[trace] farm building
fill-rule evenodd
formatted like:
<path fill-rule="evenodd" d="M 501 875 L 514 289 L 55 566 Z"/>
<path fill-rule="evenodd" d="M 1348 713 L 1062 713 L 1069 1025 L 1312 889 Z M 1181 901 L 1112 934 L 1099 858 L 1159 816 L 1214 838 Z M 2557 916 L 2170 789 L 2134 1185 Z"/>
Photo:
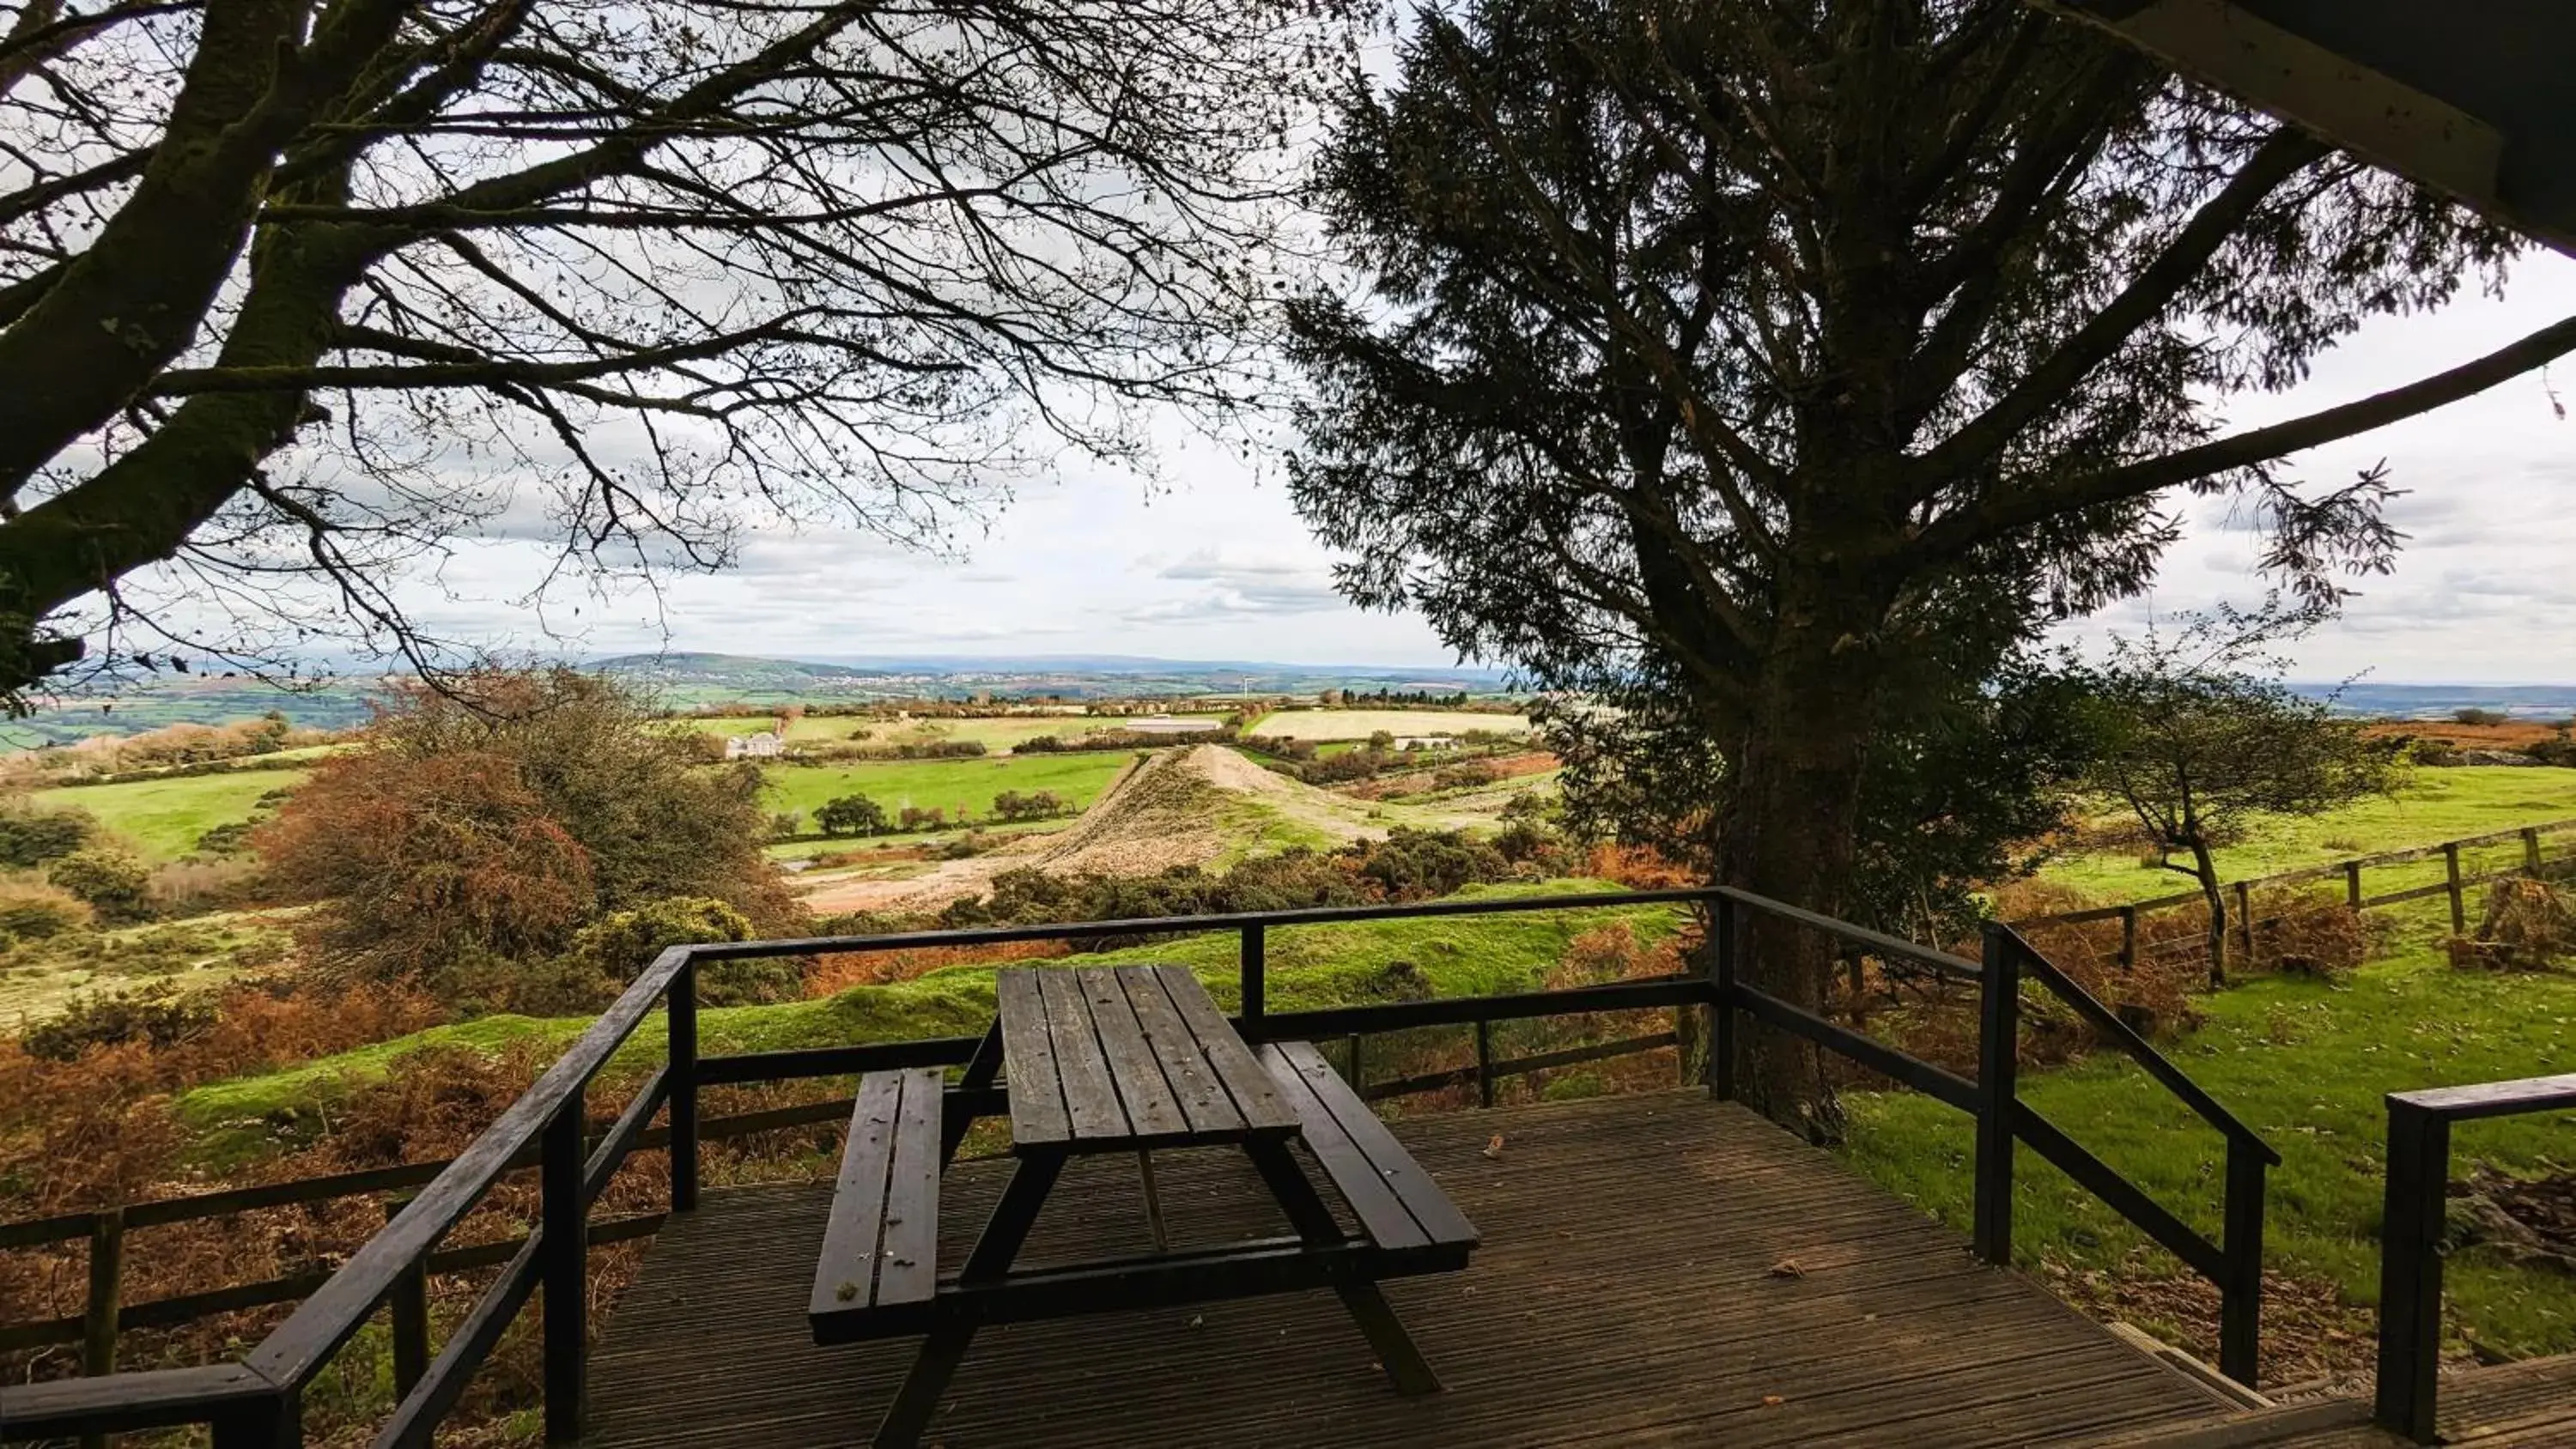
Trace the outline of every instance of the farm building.
<path fill-rule="evenodd" d="M 777 733 L 766 730 L 749 735 L 730 737 L 725 742 L 725 756 L 726 760 L 779 758 L 784 752 L 783 738 Z"/>

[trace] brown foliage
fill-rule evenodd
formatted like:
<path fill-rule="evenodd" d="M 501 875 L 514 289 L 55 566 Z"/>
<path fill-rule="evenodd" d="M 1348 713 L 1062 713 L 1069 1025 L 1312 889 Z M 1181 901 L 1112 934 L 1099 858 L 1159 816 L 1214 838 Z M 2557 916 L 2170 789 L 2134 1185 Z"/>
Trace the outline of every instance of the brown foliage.
<path fill-rule="evenodd" d="M 1605 843 L 1592 846 L 1584 865 L 1583 874 L 1635 889 L 1670 889 L 1705 884 L 1705 878 L 1689 866 L 1672 862 L 1649 846 Z"/>
<path fill-rule="evenodd" d="M 2507 878 L 2490 887 L 2480 923 L 2473 938 L 2453 938 L 2448 944 L 2453 965 L 2466 969 L 2549 970 L 2565 964 L 2576 952 L 2576 908 L 2549 882 L 2533 879 Z"/>

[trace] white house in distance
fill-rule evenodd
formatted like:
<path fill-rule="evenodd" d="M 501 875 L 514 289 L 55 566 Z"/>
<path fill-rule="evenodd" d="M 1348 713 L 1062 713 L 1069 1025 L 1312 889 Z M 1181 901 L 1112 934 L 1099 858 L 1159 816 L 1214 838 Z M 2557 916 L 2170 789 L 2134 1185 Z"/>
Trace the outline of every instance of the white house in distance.
<path fill-rule="evenodd" d="M 748 735 L 726 737 L 725 758 L 729 761 L 743 759 L 774 759 L 783 755 L 783 739 L 777 732 L 762 731 Z"/>

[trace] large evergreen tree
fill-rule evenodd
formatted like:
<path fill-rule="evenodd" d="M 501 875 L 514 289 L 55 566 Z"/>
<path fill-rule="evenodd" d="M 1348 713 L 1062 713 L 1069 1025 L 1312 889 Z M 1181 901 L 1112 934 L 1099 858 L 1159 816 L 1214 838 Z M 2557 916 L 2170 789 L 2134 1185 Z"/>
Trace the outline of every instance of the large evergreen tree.
<path fill-rule="evenodd" d="M 2269 529 L 2272 566 L 2326 596 L 2340 570 L 2385 567 L 2396 536 L 2380 517 L 2385 479 L 2302 490 L 2277 465 L 2285 455 L 2464 397 L 2576 347 L 2576 320 L 2396 391 L 2278 425 L 2227 433 L 2218 409 L 2227 393 L 2292 384 L 2316 354 L 2375 314 L 2437 304 L 2502 267 L 2512 239 L 2436 197 L 2172 77 L 2094 33 L 2009 0 L 1477 0 L 1415 19 L 1389 84 L 1355 81 L 1319 173 L 1322 204 L 1366 291 L 1300 300 L 1292 324 L 1316 389 L 1292 479 L 1300 509 L 1350 560 L 1344 587 L 1361 602 L 1420 607 L 1461 650 L 1520 662 L 1544 684 L 1581 690 L 1669 679 L 1724 764 L 1712 813 L 1722 880 L 1819 909 L 1844 909 L 1856 876 L 1872 750 L 1902 746 L 1915 715 L 2006 660 L 2049 618 L 2138 591 L 2173 533 L 2171 491 L 2238 492 Z M 1827 958 L 1818 941 L 1766 927 L 1748 941 L 1748 970 L 1791 1000 L 1819 1001 Z M 1812 1058 L 1768 1041 L 1746 1068 L 1750 1087 L 1784 1117 L 1822 1097 Z"/>

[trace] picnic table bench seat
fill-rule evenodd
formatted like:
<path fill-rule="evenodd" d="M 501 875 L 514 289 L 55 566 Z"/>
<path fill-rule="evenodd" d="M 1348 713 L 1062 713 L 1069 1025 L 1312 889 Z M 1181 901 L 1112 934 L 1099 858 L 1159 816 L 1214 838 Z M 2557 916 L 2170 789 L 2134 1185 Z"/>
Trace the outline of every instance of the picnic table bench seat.
<path fill-rule="evenodd" d="M 1463 1269 L 1479 1232 L 1311 1042 L 1274 1042 L 1259 1048 L 1260 1058 L 1282 1085 L 1307 1148 L 1349 1206 L 1367 1239 L 1380 1256 L 1384 1275 Z"/>
<path fill-rule="evenodd" d="M 940 1175 L 944 1164 L 943 1138 L 944 1072 L 936 1067 L 871 1072 L 861 1077 L 821 1251 L 811 1306 L 813 1313 L 874 1309 L 890 1322 L 903 1307 L 926 1310 L 936 1295 Z"/>

